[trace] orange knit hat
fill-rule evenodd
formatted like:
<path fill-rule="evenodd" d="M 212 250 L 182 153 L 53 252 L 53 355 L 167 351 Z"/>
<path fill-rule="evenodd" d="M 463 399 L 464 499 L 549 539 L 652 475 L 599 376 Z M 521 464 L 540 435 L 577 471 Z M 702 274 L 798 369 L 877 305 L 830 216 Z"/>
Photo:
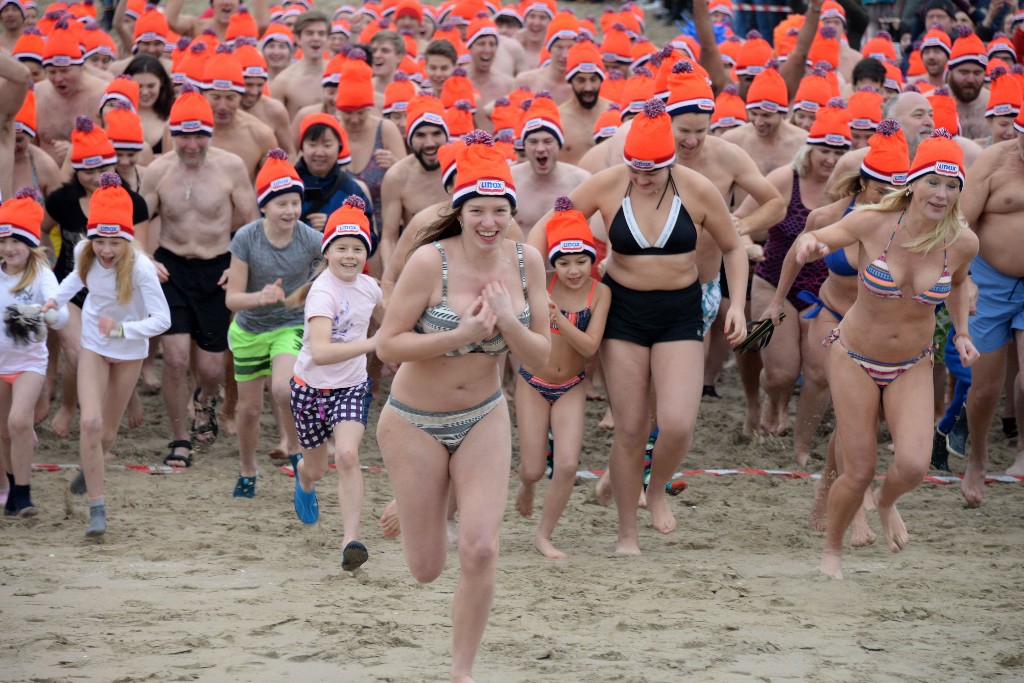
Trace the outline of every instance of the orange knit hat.
<path fill-rule="evenodd" d="M 514 135 L 520 117 L 519 112 L 512 104 L 508 97 L 499 97 L 494 102 L 492 109 L 491 117 L 495 134 L 499 135 L 504 132 L 508 132 Z"/>
<path fill-rule="evenodd" d="M 396 112 L 406 112 L 409 101 L 416 95 L 416 90 L 415 86 L 406 74 L 397 71 L 392 81 L 385 89 L 382 113 L 385 114 Z"/>
<path fill-rule="evenodd" d="M 321 252 L 325 253 L 330 245 L 335 239 L 343 237 L 352 237 L 362 240 L 369 256 L 373 251 L 373 241 L 370 228 L 370 222 L 366 212 L 367 207 L 365 201 L 357 195 L 349 195 L 344 201 L 341 206 L 330 215 L 325 227 L 321 248 Z"/>
<path fill-rule="evenodd" d="M 465 45 L 467 49 L 471 48 L 474 42 L 486 36 L 490 36 L 498 40 L 499 34 L 496 23 L 485 13 L 481 13 L 476 15 L 470 22 L 466 32 L 466 38 Z"/>
<path fill-rule="evenodd" d="M 355 52 L 363 53 L 362 50 L 357 49 L 351 51 L 341 70 L 335 102 L 336 107 L 341 111 L 350 112 L 365 108 L 374 106 L 375 100 L 372 68 L 363 60 L 352 56 Z"/>
<path fill-rule="evenodd" d="M 642 36 L 635 40 L 631 49 L 631 56 L 632 60 L 629 66 L 633 69 L 642 66 L 646 66 L 654 55 L 659 54 L 659 50 L 650 40 Z"/>
<path fill-rule="evenodd" d="M 961 131 L 958 111 L 955 99 L 947 86 L 942 86 L 935 89 L 926 96 L 933 109 L 933 120 L 936 129 L 942 128 L 954 135 L 959 135 Z"/>
<path fill-rule="evenodd" d="M 202 88 L 206 90 L 245 93 L 244 77 L 241 64 L 234 56 L 230 46 L 223 44 L 217 47 L 213 55 L 207 60 L 203 71 Z"/>
<path fill-rule="evenodd" d="M 83 49 L 83 58 L 87 60 L 94 55 L 104 55 L 113 60 L 117 59 L 118 53 L 118 48 L 112 37 L 95 24 L 87 25 L 80 36 L 80 43 Z"/>
<path fill-rule="evenodd" d="M 792 105 L 794 110 L 801 110 L 814 113 L 824 106 L 832 96 L 832 89 L 822 68 L 814 67 L 810 73 L 802 78 Z"/>
<path fill-rule="evenodd" d="M 563 11 L 558 13 L 549 23 L 544 43 L 544 47 L 550 51 L 552 47 L 557 40 L 564 39 L 575 41 L 580 29 L 579 21 L 575 16 L 568 12 Z"/>
<path fill-rule="evenodd" d="M 838 67 L 839 60 L 840 44 L 838 34 L 835 28 L 829 25 L 825 25 L 820 27 L 813 41 L 808 54 L 808 64 L 815 64 L 820 61 L 824 61 L 830 64 L 834 68 Z"/>
<path fill-rule="evenodd" d="M 130 195 L 122 186 L 121 178 L 114 172 L 104 172 L 100 178 L 100 188 L 93 193 L 89 202 L 89 215 L 87 225 L 87 238 L 122 238 L 129 241 L 134 241 L 133 203 Z"/>
<path fill-rule="evenodd" d="M 531 134 L 539 132 L 547 132 L 554 136 L 558 143 L 560 148 L 564 146 L 564 135 L 562 130 L 560 114 L 558 106 L 547 91 L 542 91 L 537 93 L 531 102 L 529 109 L 523 112 L 520 128 L 521 132 L 520 136 L 523 141 Z"/>
<path fill-rule="evenodd" d="M 682 59 L 674 65 L 673 72 L 668 81 L 670 94 L 668 100 L 667 110 L 670 117 L 690 113 L 695 113 L 713 115 L 715 107 L 715 102 L 712 90 L 706 79 L 695 72 L 692 63 L 688 60 Z"/>
<path fill-rule="evenodd" d="M 12 56 L 19 61 L 33 61 L 42 63 L 44 54 L 46 49 L 46 42 L 41 33 L 35 27 L 26 27 L 15 43 L 12 50 Z"/>
<path fill-rule="evenodd" d="M 826 106 L 819 109 L 806 140 L 807 144 L 835 148 L 849 149 L 852 143 L 852 138 L 849 123 L 849 115 L 846 109 L 845 102 L 840 98 L 832 98 L 827 102 Z"/>
<path fill-rule="evenodd" d="M 756 76 L 764 70 L 766 64 L 773 56 L 771 45 L 763 38 L 759 32 L 753 30 L 747 33 L 747 40 L 743 44 L 737 57 L 735 69 L 737 76 Z"/>
<path fill-rule="evenodd" d="M 788 96 L 786 84 L 777 68 L 777 62 L 773 61 L 755 76 L 747 92 L 746 106 L 747 110 L 759 108 L 772 113 L 778 112 L 783 114 L 788 112 Z"/>
<path fill-rule="evenodd" d="M 1005 54 L 1007 59 L 1011 57 L 1016 62 L 1016 52 L 1012 41 L 1004 34 L 1000 33 L 996 33 L 988 44 L 987 49 L 987 55 L 990 60 Z"/>
<path fill-rule="evenodd" d="M 18 190 L 13 198 L 0 205 L 0 238 L 11 237 L 17 239 L 32 248 L 40 247 L 40 229 L 44 214 L 43 208 L 37 199 L 38 194 L 35 188 L 27 187 Z"/>
<path fill-rule="evenodd" d="M 896 60 L 896 55 L 894 43 L 890 34 L 885 31 L 881 31 L 864 43 L 861 49 L 861 53 L 863 57 L 870 57 L 880 61 L 889 59 Z"/>
<path fill-rule="evenodd" d="M 862 162 L 860 172 L 863 177 L 898 186 L 904 185 L 907 181 L 910 165 L 908 144 L 898 122 L 893 119 L 886 119 L 879 124 L 877 133 L 868 140 L 869 150 Z"/>
<path fill-rule="evenodd" d="M 196 40 L 191 43 L 178 63 L 176 68 L 172 67 L 172 80 L 175 84 L 182 85 L 187 83 L 198 89 L 202 87 L 205 74 L 205 64 L 213 53 L 206 43 Z"/>
<path fill-rule="evenodd" d="M 892 90 L 898 93 L 902 91 L 904 80 L 899 67 L 889 62 L 885 62 L 886 76 L 883 86 L 884 89 Z"/>
<path fill-rule="evenodd" d="M 138 151 L 143 150 L 145 146 L 144 134 L 141 119 L 138 113 L 131 109 L 128 104 L 121 100 L 116 100 L 111 110 L 105 114 L 106 132 L 115 150 Z"/>
<path fill-rule="evenodd" d="M 611 30 L 606 31 L 600 47 L 600 51 L 602 55 L 602 60 L 607 62 L 630 63 L 632 59 L 631 41 L 622 24 L 615 24 Z"/>
<path fill-rule="evenodd" d="M 516 192 L 511 172 L 503 154 L 493 147 L 493 139 L 488 133 L 476 130 L 465 136 L 466 146 L 456 152 L 456 174 L 455 187 L 452 197 L 452 207 L 457 208 L 469 199 L 479 197 L 505 197 L 515 209 L 516 204 Z"/>
<path fill-rule="evenodd" d="M 34 88 L 30 85 L 24 101 L 15 117 L 14 126 L 15 133 L 22 132 L 33 138 L 37 138 L 37 122 L 36 101 L 34 92 Z"/>
<path fill-rule="evenodd" d="M 258 205 L 261 209 L 269 202 L 275 198 L 290 193 L 298 193 L 301 199 L 304 194 L 304 184 L 293 166 L 289 163 L 287 154 L 283 149 L 275 148 L 268 151 L 265 162 L 256 177 L 255 184 Z"/>
<path fill-rule="evenodd" d="M 847 20 L 844 8 L 835 0 L 826 0 L 821 7 L 820 19 L 823 20 L 836 18 L 841 20 L 845 26 Z"/>
<path fill-rule="evenodd" d="M 1017 116 L 1024 104 L 1024 96 L 1015 78 L 1011 77 L 1004 67 L 998 67 L 992 73 L 989 99 L 985 117 L 1008 116 Z"/>
<path fill-rule="evenodd" d="M 441 169 L 442 177 L 442 186 L 446 188 L 456 172 L 456 164 L 458 151 L 465 147 L 465 141 L 462 138 L 454 139 L 438 148 L 437 154 Z"/>
<path fill-rule="evenodd" d="M 943 128 L 936 128 L 930 138 L 920 143 L 912 163 L 907 182 L 910 183 L 926 175 L 933 173 L 945 176 L 958 178 L 962 189 L 965 177 L 963 151 L 955 141 L 953 135 Z"/>
<path fill-rule="evenodd" d="M 445 110 L 445 119 L 451 138 L 460 138 L 473 130 L 474 128 L 472 105 L 468 100 L 463 99 L 455 102 L 453 106 Z"/>
<path fill-rule="evenodd" d="M 909 78 L 914 78 L 924 76 L 927 72 L 926 68 L 924 65 L 920 50 L 914 50 L 910 52 L 906 76 Z"/>
<path fill-rule="evenodd" d="M 140 42 L 158 42 L 166 45 L 171 32 L 167 20 L 162 11 L 154 6 L 149 6 L 139 17 L 136 21 L 133 36 L 132 53 L 137 52 Z"/>
<path fill-rule="evenodd" d="M 602 81 L 601 87 L 599 91 L 599 97 L 617 103 L 622 100 L 627 82 L 619 71 L 615 70 L 609 72 L 606 79 Z"/>
<path fill-rule="evenodd" d="M 236 11 L 230 18 L 228 27 L 225 33 L 225 41 L 233 44 L 237 39 L 243 37 L 256 39 L 259 35 L 258 26 L 256 20 L 243 4 Z"/>
<path fill-rule="evenodd" d="M 961 26 L 962 31 L 961 35 L 953 44 L 947 65 L 950 70 L 959 65 L 973 63 L 985 67 L 988 62 L 987 50 L 983 41 L 975 34 L 965 27 Z"/>
<path fill-rule="evenodd" d="M 84 58 L 80 46 L 76 31 L 70 29 L 66 18 L 61 18 L 54 26 L 47 39 L 42 61 L 43 66 L 65 67 L 74 66 L 80 66 L 84 64 Z"/>
<path fill-rule="evenodd" d="M 466 100 L 470 102 L 472 112 L 476 110 L 475 101 L 477 93 L 465 69 L 457 67 L 452 72 L 448 79 L 444 82 L 440 96 L 442 104 L 446 109 L 453 107 L 458 100 Z"/>
<path fill-rule="evenodd" d="M 621 120 L 620 105 L 614 102 L 609 104 L 608 108 L 598 116 L 593 129 L 593 139 L 596 144 L 613 136 L 621 125 Z"/>
<path fill-rule="evenodd" d="M 1024 107 L 1021 111 L 1017 116 L 1014 121 L 1014 129 L 1019 133 L 1024 134 Z"/>
<path fill-rule="evenodd" d="M 919 49 L 922 51 L 928 48 L 933 47 L 941 49 L 949 56 L 952 50 L 952 43 L 948 34 L 940 28 L 932 28 L 926 32 L 921 40 Z"/>
<path fill-rule="evenodd" d="M 234 55 L 242 67 L 244 78 L 261 78 L 267 80 L 269 76 L 267 64 L 264 57 L 254 45 L 247 42 L 243 42 L 244 39 L 240 38 L 235 41 L 236 49 Z"/>
<path fill-rule="evenodd" d="M 647 101 L 655 97 L 655 89 L 653 75 L 647 67 L 640 67 L 634 71 L 634 75 L 627 80 L 619 101 L 622 106 L 622 115 L 625 116 L 630 114 L 635 115 L 641 111 Z"/>
<path fill-rule="evenodd" d="M 592 262 L 596 260 L 597 254 L 594 242 L 594 238 L 587 219 L 580 211 L 575 209 L 570 198 L 566 196 L 559 196 L 555 201 L 553 214 L 546 224 L 546 230 L 549 261 L 553 266 L 558 258 L 578 254 L 584 254 L 590 256 Z"/>
<path fill-rule="evenodd" d="M 101 98 L 99 107 L 101 111 L 105 103 L 111 100 L 120 101 L 129 105 L 132 111 L 137 111 L 138 107 L 140 86 L 130 75 L 122 74 L 112 80 L 108 85 Z"/>
<path fill-rule="evenodd" d="M 747 115 L 744 100 L 738 95 L 738 87 L 734 84 L 729 84 L 721 91 L 716 99 L 715 111 L 711 119 L 709 129 L 713 131 L 720 128 L 730 128 L 740 126 L 747 122 Z"/>
<path fill-rule="evenodd" d="M 601 52 L 595 44 L 587 39 L 573 45 L 568 52 L 565 79 L 568 83 L 577 73 L 598 74 L 603 81 L 605 77 L 605 72 L 603 68 Z"/>
<path fill-rule="evenodd" d="M 92 169 L 113 164 L 117 161 L 116 153 L 109 139 L 104 131 L 93 123 L 92 119 L 86 116 L 80 116 L 76 118 L 75 127 L 71 134 L 71 164 L 73 169 L 80 170 Z"/>
<path fill-rule="evenodd" d="M 734 35 L 724 40 L 718 47 L 723 64 L 730 68 L 736 66 L 738 57 L 742 46 L 740 39 Z"/>
<path fill-rule="evenodd" d="M 288 45 L 291 50 L 295 48 L 293 33 L 289 27 L 282 23 L 272 23 L 267 27 L 259 41 L 258 46 L 261 51 L 268 42 L 275 41 Z"/>
<path fill-rule="evenodd" d="M 865 130 L 876 130 L 882 120 L 882 104 L 884 100 L 883 96 L 870 87 L 866 86 L 850 96 L 848 104 L 848 111 L 850 115 L 850 129 Z"/>
<path fill-rule="evenodd" d="M 186 83 L 171 108 L 168 124 L 171 136 L 175 136 L 191 134 L 199 134 L 212 137 L 213 133 L 214 119 L 211 106 L 205 97 L 198 92 L 192 85 Z"/>
<path fill-rule="evenodd" d="M 653 99 L 646 102 L 641 111 L 633 120 L 624 144 L 623 157 L 626 164 L 639 171 L 649 171 L 670 166 L 676 161 L 675 145 L 670 118 L 666 111 L 665 104 L 659 100 Z"/>
<path fill-rule="evenodd" d="M 302 142 L 310 128 L 315 125 L 323 125 L 333 131 L 339 139 L 339 156 L 336 164 L 344 166 L 351 162 L 351 151 L 348 139 L 347 133 L 336 118 L 332 115 L 324 113 L 307 114 L 300 123 L 298 145 L 301 151 Z"/>
<path fill-rule="evenodd" d="M 420 126 L 427 125 L 437 126 L 444 131 L 446 138 L 450 136 L 444 116 L 444 109 L 440 100 L 435 97 L 427 95 L 417 95 L 411 99 L 407 107 L 406 130 L 406 143 L 411 147 L 413 135 Z"/>

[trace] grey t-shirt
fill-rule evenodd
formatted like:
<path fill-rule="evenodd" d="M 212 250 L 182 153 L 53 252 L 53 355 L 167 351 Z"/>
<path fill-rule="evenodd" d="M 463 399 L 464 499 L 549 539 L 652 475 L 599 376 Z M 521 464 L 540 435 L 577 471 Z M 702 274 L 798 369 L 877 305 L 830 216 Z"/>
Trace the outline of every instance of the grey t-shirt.
<path fill-rule="evenodd" d="M 245 287 L 245 292 L 257 292 L 281 278 L 281 286 L 288 296 L 310 279 L 321 257 L 322 234 L 304 223 L 298 222 L 288 245 L 280 249 L 272 245 L 266 237 L 263 218 L 241 227 L 233 237 L 229 250 L 231 254 L 248 264 L 248 280 Z M 241 311 L 236 314 L 235 320 L 242 329 L 251 333 L 262 333 L 288 326 L 304 326 L 303 306 L 285 306 L 282 302 Z"/>

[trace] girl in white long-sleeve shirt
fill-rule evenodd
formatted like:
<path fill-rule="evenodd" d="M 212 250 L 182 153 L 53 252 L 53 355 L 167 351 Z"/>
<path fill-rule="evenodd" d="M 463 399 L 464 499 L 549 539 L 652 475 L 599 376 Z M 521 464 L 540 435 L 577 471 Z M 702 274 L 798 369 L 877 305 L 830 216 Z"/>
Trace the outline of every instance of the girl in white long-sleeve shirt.
<path fill-rule="evenodd" d="M 101 178 L 101 186 L 90 199 L 87 239 L 75 246 L 75 270 L 61 282 L 56 297 L 46 305 L 61 307 L 85 286 L 89 291 L 82 312 L 82 349 L 78 369 L 80 415 L 80 457 L 90 504 L 90 523 L 85 535 L 98 536 L 106 532 L 106 515 L 103 494 L 103 456 L 112 444 L 148 352 L 149 338 L 163 333 L 170 327 L 170 315 L 153 262 L 135 249 L 133 238 L 132 202 L 115 173 L 105 173 Z"/>
<path fill-rule="evenodd" d="M 34 449 L 33 428 L 34 409 L 45 382 L 48 354 L 41 317 L 29 316 L 37 321 L 29 334 L 25 325 L 6 325 L 0 336 L 0 458 L 6 470 L 10 491 L 4 510 L 6 516 L 31 517 L 39 513 L 31 498 L 30 485 L 31 463 Z M 56 278 L 40 245 L 40 225 L 43 218 L 43 208 L 36 200 L 36 191 L 32 188 L 24 188 L 0 207 L 0 311 L 7 312 L 9 307 L 23 307 L 42 304 L 55 296 L 58 287 Z M 67 321 L 67 308 L 61 307 L 48 315 L 54 329 L 59 329 Z"/>

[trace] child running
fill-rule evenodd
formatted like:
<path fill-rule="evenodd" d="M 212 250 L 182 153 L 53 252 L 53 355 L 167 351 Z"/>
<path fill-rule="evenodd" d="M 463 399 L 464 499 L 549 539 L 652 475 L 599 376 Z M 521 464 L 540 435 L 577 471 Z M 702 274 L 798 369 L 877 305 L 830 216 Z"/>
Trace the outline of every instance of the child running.
<path fill-rule="evenodd" d="M 40 245 L 40 228 L 44 213 L 34 189 L 29 187 L 18 191 L 13 199 L 0 206 L 0 310 L 4 311 L 5 332 L 0 337 L 0 458 L 6 470 L 10 492 L 3 511 L 6 516 L 33 517 L 39 513 L 31 498 L 30 481 L 32 455 L 34 450 L 33 415 L 36 402 L 44 386 L 48 360 L 48 352 L 40 305 L 55 297 L 58 287 L 57 280 Z M 56 330 L 67 321 L 67 307 L 62 307 L 45 315 Z"/>
<path fill-rule="evenodd" d="M 104 454 L 111 448 L 129 400 L 138 380 L 143 360 L 148 356 L 148 339 L 161 334 L 170 327 L 170 315 L 153 262 L 137 251 L 134 240 L 132 199 L 116 173 L 106 172 L 101 176 L 100 187 L 90 198 L 86 238 L 75 246 L 75 269 L 62 281 L 54 297 L 44 305 L 44 310 L 64 307 L 83 287 L 89 290 L 82 312 L 81 353 L 78 368 L 80 423 L 80 454 L 90 509 L 90 521 L 86 533 L 88 537 L 102 536 L 106 531 L 106 514 L 104 496 Z"/>
<path fill-rule="evenodd" d="M 326 475 L 328 463 L 327 443 L 333 432 L 335 443 L 334 456 L 339 478 L 338 495 L 343 526 L 342 569 L 350 572 L 365 563 L 369 552 L 358 539 L 363 495 L 363 478 L 359 462 L 359 445 L 366 427 L 370 394 L 366 354 L 376 350 L 376 339 L 367 337 L 371 316 L 380 314 L 382 293 L 377 281 L 362 273 L 371 249 L 370 227 L 363 199 L 351 195 L 327 220 L 322 245 L 323 261 L 305 299 L 305 333 L 291 383 L 291 407 L 302 455 L 295 465 L 295 512 L 304 524 L 316 524 L 319 514 L 315 484 Z"/>
<path fill-rule="evenodd" d="M 240 473 L 233 493 L 234 497 L 254 498 L 257 477 L 256 454 L 266 378 L 271 378 L 271 396 L 282 415 L 287 415 L 290 395 L 289 382 L 294 372 L 295 361 L 302 344 L 303 326 L 302 311 L 285 305 L 286 293 L 297 290 L 308 281 L 320 254 L 321 234 L 300 220 L 304 185 L 282 149 L 268 151 L 266 161 L 256 178 L 257 203 L 264 216 L 240 228 L 231 240 L 226 305 L 236 315 L 229 328 L 228 337 L 234 360 L 234 375 L 238 386 L 237 429 L 240 459 Z M 298 459 L 298 442 L 292 422 L 284 419 L 281 424 L 290 457 Z"/>
<path fill-rule="evenodd" d="M 524 365 L 520 367 L 515 399 L 520 451 L 520 483 L 516 496 L 516 508 L 523 517 L 532 517 L 535 486 L 545 472 L 548 427 L 553 432 L 554 458 L 551 477 L 534 543 L 538 552 L 548 559 L 562 559 L 567 555 L 552 544 L 552 533 L 572 493 L 583 440 L 586 395 L 583 384 L 585 360 L 597 352 L 602 339 L 611 298 L 611 289 L 589 276 L 596 257 L 594 241 L 588 222 L 581 212 L 574 209 L 570 198 L 556 198 L 554 214 L 547 224 L 548 257 L 555 270 L 549 289 L 548 303 L 551 334 L 551 354 L 545 367 L 534 370 Z"/>

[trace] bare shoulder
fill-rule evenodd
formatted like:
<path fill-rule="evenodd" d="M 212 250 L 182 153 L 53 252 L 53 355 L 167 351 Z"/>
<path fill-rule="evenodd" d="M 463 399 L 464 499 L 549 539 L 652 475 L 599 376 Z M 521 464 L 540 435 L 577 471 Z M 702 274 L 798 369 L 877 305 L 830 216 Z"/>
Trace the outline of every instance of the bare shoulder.
<path fill-rule="evenodd" d="M 739 144 L 746 140 L 748 131 L 750 128 L 749 124 L 744 124 L 726 132 L 721 138 L 724 141 Z"/>
<path fill-rule="evenodd" d="M 559 163 L 560 170 L 564 173 L 567 178 L 578 183 L 589 178 L 592 174 L 586 170 L 577 166 L 563 163 Z"/>
<path fill-rule="evenodd" d="M 980 247 L 980 241 L 976 233 L 972 230 L 968 228 L 964 228 L 959 233 L 956 239 L 949 248 L 955 261 L 968 262 L 976 256 Z"/>
<path fill-rule="evenodd" d="M 242 180 L 248 184 L 248 170 L 246 165 L 242 158 L 235 154 L 223 149 L 211 146 L 207 150 L 207 160 L 220 171 L 235 173 L 239 173 Z"/>
<path fill-rule="evenodd" d="M 251 133 L 259 142 L 263 142 L 269 138 L 272 139 L 273 135 L 273 130 L 258 117 L 244 111 L 238 110 L 235 115 L 240 117 L 239 121 L 248 128 Z"/>
<path fill-rule="evenodd" d="M 415 160 L 412 156 L 406 156 L 399 160 L 385 171 L 384 182 L 391 183 L 400 183 L 404 182 L 408 175 L 411 165 Z"/>
<path fill-rule="evenodd" d="M 808 231 L 829 225 L 837 221 L 842 218 L 851 198 L 846 197 L 825 206 L 812 210 L 808 216 L 806 223 L 806 230 Z"/>
<path fill-rule="evenodd" d="M 424 244 L 414 249 L 409 256 L 402 274 L 404 275 L 408 273 L 410 277 L 418 276 L 425 277 L 436 273 L 440 274 L 441 262 L 441 258 L 440 251 L 432 244 Z"/>

